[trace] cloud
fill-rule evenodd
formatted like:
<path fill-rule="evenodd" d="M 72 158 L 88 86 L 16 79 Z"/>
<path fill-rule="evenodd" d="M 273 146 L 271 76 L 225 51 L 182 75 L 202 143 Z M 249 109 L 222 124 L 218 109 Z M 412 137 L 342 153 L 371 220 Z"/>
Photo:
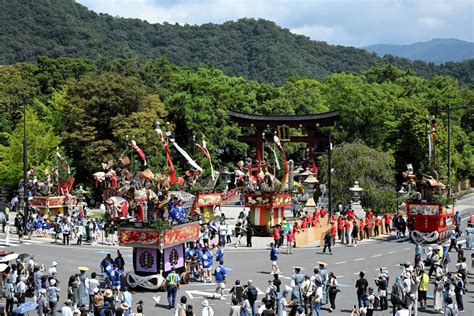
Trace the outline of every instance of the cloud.
<path fill-rule="evenodd" d="M 433 17 L 422 17 L 417 20 L 418 25 L 419 25 L 426 28 L 436 28 L 443 25 L 444 23 L 441 19 Z"/>
<path fill-rule="evenodd" d="M 314 40 L 327 41 L 333 39 L 334 37 L 338 32 L 336 28 L 328 26 L 312 25 L 305 25 L 296 28 L 292 28 L 290 31 L 293 33 L 307 36 Z"/>
<path fill-rule="evenodd" d="M 443 37 L 450 37 L 474 41 L 473 28 L 474 4 L 473 0 L 75 0 L 95 11 L 128 18 L 138 18 L 153 23 L 160 23 L 164 22 L 184 24 L 222 23 L 226 21 L 247 17 L 252 18 L 262 18 L 271 20 L 295 33 L 303 34 L 315 40 L 323 40 L 329 43 L 356 46 L 363 46 L 376 43 L 409 43 Z"/>

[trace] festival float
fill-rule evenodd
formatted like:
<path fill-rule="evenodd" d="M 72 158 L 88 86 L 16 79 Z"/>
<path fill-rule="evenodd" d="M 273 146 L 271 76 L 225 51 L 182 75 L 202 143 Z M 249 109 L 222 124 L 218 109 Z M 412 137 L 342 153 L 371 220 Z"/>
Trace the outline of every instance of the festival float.
<path fill-rule="evenodd" d="M 447 205 L 448 200 L 447 195 L 447 187 L 437 179 L 424 175 L 421 180 L 417 180 L 411 164 L 409 164 L 403 175 L 406 181 L 403 184 L 400 192 L 405 201 L 405 208 L 407 217 L 407 221 L 411 222 L 413 229 L 410 236 L 413 242 L 422 244 L 425 243 L 435 243 L 444 242 L 449 239 L 450 231 L 453 227 L 453 223 L 454 211 L 452 206 Z"/>
<path fill-rule="evenodd" d="M 71 170 L 65 158 L 58 152 L 56 154 L 57 162 L 57 166 L 54 172 L 55 176 L 56 176 L 54 181 L 50 174 L 46 173 L 44 182 L 39 181 L 33 169 L 28 172 L 28 178 L 33 178 L 28 185 L 31 189 L 32 195 L 29 200 L 29 205 L 38 211 L 39 214 L 52 218 L 59 214 L 64 215 L 72 215 L 72 211 L 76 208 L 77 202 L 76 196 L 71 193 L 75 178 L 71 176 Z"/>
<path fill-rule="evenodd" d="M 156 290 L 161 288 L 168 273 L 174 268 L 179 273 L 183 273 L 186 268 L 184 255 L 186 243 L 200 239 L 201 226 L 211 219 L 215 207 L 220 205 L 223 199 L 221 193 L 213 191 L 220 173 L 213 170 L 210 155 L 205 143 L 195 144 L 209 161 L 211 171 L 210 180 L 203 176 L 204 171 L 176 141 L 169 130 L 165 135 L 157 122 L 155 130 L 166 156 L 166 166 L 162 168 L 149 166 L 145 152 L 139 146 L 135 140 L 126 138 L 127 147 L 118 160 L 101 164 L 102 170 L 93 174 L 97 185 L 102 188 L 104 203 L 102 207 L 106 221 L 118 226 L 120 246 L 133 248 L 133 271 L 128 272 L 126 276 L 128 284 L 133 288 Z M 171 153 L 172 148 L 181 154 L 192 167 L 180 177 L 176 176 Z"/>

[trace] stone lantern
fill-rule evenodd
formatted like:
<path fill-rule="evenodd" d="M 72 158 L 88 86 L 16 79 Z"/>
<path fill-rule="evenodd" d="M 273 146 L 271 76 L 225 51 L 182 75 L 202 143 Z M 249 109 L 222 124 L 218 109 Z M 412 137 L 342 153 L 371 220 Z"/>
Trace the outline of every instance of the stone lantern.
<path fill-rule="evenodd" d="M 318 182 L 317 178 L 312 174 L 310 172 L 310 174 L 304 181 L 305 193 L 307 194 L 307 198 L 304 209 L 309 208 L 314 208 L 316 205 L 314 198 L 315 186 Z"/>
<path fill-rule="evenodd" d="M 358 181 L 355 181 L 353 187 L 349 188 L 349 189 L 352 193 L 352 199 L 351 206 L 355 213 L 358 218 L 365 218 L 365 213 L 360 203 L 360 195 L 363 190 L 359 185 Z"/>

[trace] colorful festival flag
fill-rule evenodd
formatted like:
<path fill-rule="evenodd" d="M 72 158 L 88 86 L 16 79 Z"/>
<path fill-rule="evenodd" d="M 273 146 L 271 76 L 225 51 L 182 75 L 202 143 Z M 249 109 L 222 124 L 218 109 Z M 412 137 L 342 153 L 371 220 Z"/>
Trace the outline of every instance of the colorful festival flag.
<path fill-rule="evenodd" d="M 160 128 L 156 128 L 155 130 L 163 145 L 165 149 L 166 154 L 168 163 L 170 167 L 170 176 L 171 184 L 175 184 L 177 180 L 176 177 L 175 172 L 174 165 L 172 161 L 168 144 L 161 129 Z"/>
<path fill-rule="evenodd" d="M 144 162 L 144 166 L 147 166 L 147 163 L 145 154 L 138 146 L 134 140 L 132 140 L 131 143 L 131 145 L 136 151 L 139 155 L 143 161 Z"/>

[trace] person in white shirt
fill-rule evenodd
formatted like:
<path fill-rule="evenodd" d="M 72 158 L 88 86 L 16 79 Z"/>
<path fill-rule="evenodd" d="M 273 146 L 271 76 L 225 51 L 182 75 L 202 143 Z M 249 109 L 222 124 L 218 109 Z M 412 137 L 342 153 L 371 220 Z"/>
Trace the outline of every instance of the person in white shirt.
<path fill-rule="evenodd" d="M 30 273 L 34 273 L 33 272 L 35 265 L 35 258 L 36 260 L 35 256 L 31 256 L 29 260 L 28 259 L 27 268 Z"/>
<path fill-rule="evenodd" d="M 72 301 L 68 299 L 67 299 L 64 304 L 64 305 L 61 309 L 61 316 L 73 316 L 73 312 L 71 307 Z"/>
<path fill-rule="evenodd" d="M 50 268 L 48 269 L 48 273 L 49 277 L 54 277 L 52 276 L 57 274 L 57 268 L 56 268 L 58 264 L 56 261 L 52 261 Z"/>
<path fill-rule="evenodd" d="M 90 302 L 89 307 L 89 312 L 93 312 L 93 300 L 94 296 L 96 293 L 96 289 L 100 289 L 99 288 L 100 283 L 99 282 L 96 278 L 97 275 L 96 272 L 92 272 L 91 274 L 91 278 L 89 279 L 88 280 L 89 287 L 88 291 L 90 299 L 89 302 Z"/>
<path fill-rule="evenodd" d="M 203 308 L 201 316 L 214 316 L 214 312 L 211 306 L 209 306 L 209 304 L 208 300 L 204 300 L 202 303 Z"/>
<path fill-rule="evenodd" d="M 6 235 L 5 240 L 6 245 L 7 245 L 11 244 L 9 243 L 11 232 L 10 226 L 10 222 L 8 221 L 6 221 L 5 228 L 4 227 Z"/>

